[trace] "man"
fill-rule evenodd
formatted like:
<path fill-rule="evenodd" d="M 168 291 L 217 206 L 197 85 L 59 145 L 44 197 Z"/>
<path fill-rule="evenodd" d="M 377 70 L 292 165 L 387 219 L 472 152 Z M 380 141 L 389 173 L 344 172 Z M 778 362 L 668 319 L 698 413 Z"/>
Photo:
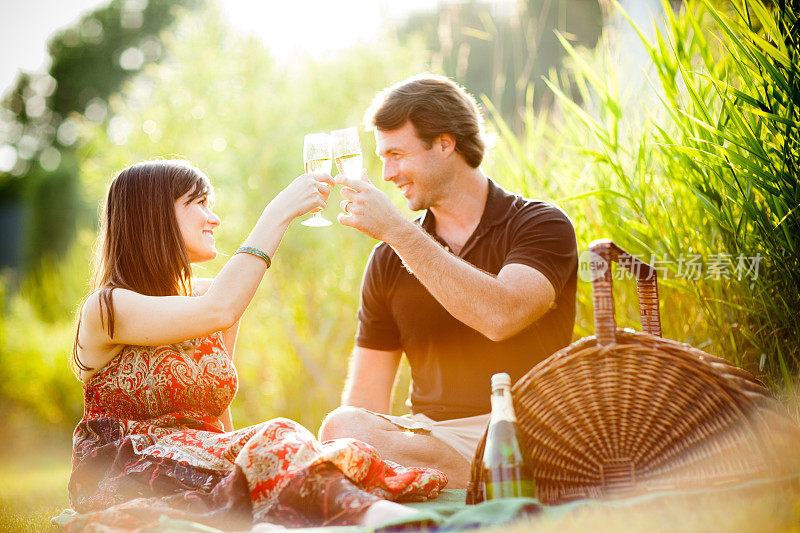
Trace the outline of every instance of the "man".
<path fill-rule="evenodd" d="M 342 405 L 327 417 L 320 430 L 320 440 L 351 436 L 372 444 L 389 460 L 436 467 L 448 474 L 451 488 L 466 487 L 470 462 L 488 421 L 491 374 L 507 371 L 515 381 L 537 363 L 570 342 L 574 323 L 577 259 L 575 232 L 567 216 L 553 205 L 512 195 L 487 178 L 479 168 L 486 148 L 481 136 L 481 118 L 474 99 L 447 78 L 423 75 L 393 86 L 378 96 L 367 114 L 383 164 L 383 178 L 399 188 L 411 210 L 426 210 L 418 220 L 407 220 L 391 201 L 362 174 L 362 179 L 336 178 L 343 185 L 341 223 L 382 241 L 373 251 L 364 274 L 358 328 Z M 399 417 L 388 416 L 395 377 L 402 354 L 406 354 L 411 368 L 410 415 Z"/>

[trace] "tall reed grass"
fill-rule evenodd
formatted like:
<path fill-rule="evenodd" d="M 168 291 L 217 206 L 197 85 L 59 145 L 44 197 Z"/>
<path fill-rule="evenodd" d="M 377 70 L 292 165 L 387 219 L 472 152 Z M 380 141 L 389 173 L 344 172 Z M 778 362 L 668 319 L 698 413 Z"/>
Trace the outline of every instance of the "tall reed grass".
<path fill-rule="evenodd" d="M 565 37 L 560 39 L 571 59 L 570 75 L 546 80 L 559 103 L 552 112 L 535 113 L 530 102 L 525 111 L 525 134 L 516 136 L 495 110 L 491 115 L 502 140 L 496 153 L 495 172 L 506 182 L 533 195 L 545 196 L 560 202 L 573 217 L 581 246 L 596 238 L 608 236 L 645 260 L 655 262 L 663 280 L 662 309 L 665 335 L 699 346 L 760 374 L 774 388 L 792 394 L 800 367 L 800 219 L 800 186 L 798 182 L 800 89 L 797 12 L 784 2 L 770 6 L 759 0 L 717 6 L 708 0 L 689 0 L 677 13 L 664 1 L 665 20 L 651 29 L 637 27 L 617 5 L 646 60 L 637 66 L 625 59 L 637 55 L 630 41 L 607 31 L 596 50 L 575 49 Z M 590 332 L 591 303 L 588 285 L 580 290 L 579 335 Z"/>

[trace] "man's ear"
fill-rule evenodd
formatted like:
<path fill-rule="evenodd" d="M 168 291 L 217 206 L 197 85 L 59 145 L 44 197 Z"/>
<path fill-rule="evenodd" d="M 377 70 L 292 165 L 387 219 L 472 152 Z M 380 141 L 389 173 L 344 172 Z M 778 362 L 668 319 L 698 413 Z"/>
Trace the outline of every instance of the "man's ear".
<path fill-rule="evenodd" d="M 454 137 L 452 134 L 447 133 L 441 134 L 438 138 L 439 146 L 440 150 L 446 154 L 443 155 L 448 155 L 455 151 L 456 142 Z"/>

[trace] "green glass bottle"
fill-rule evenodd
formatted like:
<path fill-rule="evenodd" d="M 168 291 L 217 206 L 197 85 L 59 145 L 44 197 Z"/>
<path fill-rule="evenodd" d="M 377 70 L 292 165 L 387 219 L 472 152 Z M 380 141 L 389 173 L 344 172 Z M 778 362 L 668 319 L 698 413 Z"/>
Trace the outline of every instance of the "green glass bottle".
<path fill-rule="evenodd" d="M 535 485 L 530 461 L 523 449 L 520 432 L 514 412 L 510 390 L 510 376 L 504 372 L 491 376 L 491 414 L 483 457 L 485 500 L 513 497 L 535 497 Z"/>

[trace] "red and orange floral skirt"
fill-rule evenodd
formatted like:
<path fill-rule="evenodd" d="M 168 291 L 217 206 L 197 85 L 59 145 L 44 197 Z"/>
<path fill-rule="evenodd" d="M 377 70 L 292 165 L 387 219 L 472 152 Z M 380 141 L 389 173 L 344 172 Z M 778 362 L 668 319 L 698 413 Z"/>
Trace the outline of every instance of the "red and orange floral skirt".
<path fill-rule="evenodd" d="M 344 439 L 320 443 L 305 428 L 287 419 L 277 419 L 231 432 L 220 432 L 199 421 L 194 428 L 190 419 L 171 420 L 167 417 L 147 422 L 102 417 L 81 421 L 74 434 L 73 470 L 69 485 L 70 500 L 77 513 L 66 526 L 67 531 L 135 530 L 155 524 L 162 516 L 199 522 L 224 529 L 242 529 L 262 521 L 292 527 L 354 524 L 369 505 L 382 498 L 398 501 L 420 501 L 435 497 L 448 481 L 442 472 L 425 468 L 406 468 L 381 458 L 374 448 L 358 440 Z"/>

